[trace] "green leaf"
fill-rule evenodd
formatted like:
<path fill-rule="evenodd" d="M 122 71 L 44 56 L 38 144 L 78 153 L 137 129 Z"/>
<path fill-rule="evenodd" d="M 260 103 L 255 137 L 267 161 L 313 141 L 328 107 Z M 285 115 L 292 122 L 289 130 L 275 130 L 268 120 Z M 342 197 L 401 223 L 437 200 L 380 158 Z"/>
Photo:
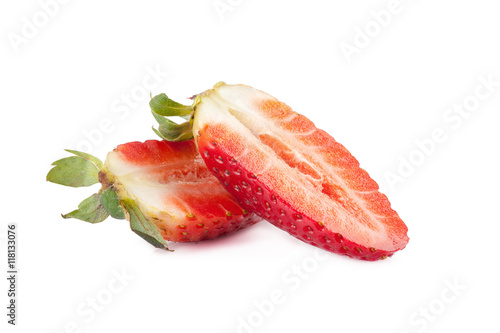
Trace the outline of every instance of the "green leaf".
<path fill-rule="evenodd" d="M 99 181 L 98 177 L 99 169 L 91 160 L 78 156 L 72 156 L 58 160 L 53 163 L 55 167 L 51 169 L 47 175 L 46 180 L 55 183 L 67 186 L 76 187 L 89 186 L 98 183 Z"/>
<path fill-rule="evenodd" d="M 104 221 L 109 215 L 105 208 L 100 204 L 100 196 L 97 194 L 93 194 L 88 198 L 83 201 L 78 205 L 78 209 L 71 212 L 61 216 L 66 219 L 69 218 L 74 218 L 82 220 L 88 222 L 92 223 L 96 223 Z"/>
<path fill-rule="evenodd" d="M 181 124 L 177 124 L 172 122 L 172 124 L 166 124 L 158 126 L 158 130 L 165 139 L 169 141 L 182 141 L 189 140 L 193 138 L 192 126 L 191 126 L 190 122 L 185 122 Z"/>
<path fill-rule="evenodd" d="M 171 141 L 182 141 L 189 140 L 193 138 L 192 125 L 190 121 L 178 124 L 164 117 L 159 115 L 152 112 L 153 115 L 159 124 L 158 129 L 153 128 L 153 131 L 160 137 L 164 140 Z"/>
<path fill-rule="evenodd" d="M 149 103 L 152 110 L 156 113 L 163 116 L 182 116 L 189 115 L 194 112 L 193 106 L 189 106 L 183 105 L 172 100 L 168 98 L 166 94 L 162 93 L 152 98 Z"/>
<path fill-rule="evenodd" d="M 117 195 L 113 187 L 109 187 L 101 193 L 100 198 L 100 203 L 113 218 L 118 219 L 125 219 L 125 215 L 122 206 L 121 206 Z"/>
<path fill-rule="evenodd" d="M 79 156 L 94 163 L 99 170 L 102 169 L 103 165 L 103 162 L 94 156 L 87 153 L 81 152 L 79 151 L 66 149 L 66 151 L 78 156 Z"/>
<path fill-rule="evenodd" d="M 127 212 L 129 216 L 130 226 L 133 231 L 145 240 L 157 248 L 161 248 L 169 250 L 166 242 L 161 235 L 158 230 L 153 223 L 146 218 L 140 210 L 134 200 L 129 199 L 121 200 L 121 203 Z"/>
<path fill-rule="evenodd" d="M 167 123 L 168 123 L 167 118 L 158 114 L 153 111 L 151 112 L 157 122 L 161 125 Z"/>
<path fill-rule="evenodd" d="M 163 140 L 167 140 L 166 139 L 158 130 L 153 127 L 152 129 L 155 133 L 156 134 Z"/>

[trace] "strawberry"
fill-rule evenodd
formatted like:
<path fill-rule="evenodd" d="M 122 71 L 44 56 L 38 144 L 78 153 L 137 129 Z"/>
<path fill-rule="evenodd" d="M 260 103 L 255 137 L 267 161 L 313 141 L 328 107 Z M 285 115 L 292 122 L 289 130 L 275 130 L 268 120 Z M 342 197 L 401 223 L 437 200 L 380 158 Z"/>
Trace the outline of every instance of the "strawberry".
<path fill-rule="evenodd" d="M 168 248 L 165 240 L 180 242 L 193 242 L 217 237 L 253 224 L 259 220 L 257 216 L 240 207 L 235 200 L 208 170 L 197 151 L 194 141 L 172 142 L 151 140 L 144 142 L 132 142 L 120 145 L 108 154 L 104 164 L 96 158 L 88 154 L 74 151 L 68 151 L 76 155 L 54 162 L 55 167 L 47 174 L 47 180 L 69 186 L 87 186 L 100 182 L 102 186 L 101 190 L 80 204 L 79 209 L 62 216 L 66 218 L 75 218 L 94 223 L 103 221 L 110 215 L 116 218 L 127 218 L 130 222 L 132 230 L 157 247 Z"/>
<path fill-rule="evenodd" d="M 378 191 L 378 185 L 359 165 L 358 161 L 345 148 L 326 132 L 318 128 L 306 117 L 295 112 L 288 106 L 266 93 L 244 85 L 228 85 L 219 82 L 214 88 L 195 96 L 193 105 L 185 106 L 170 100 L 164 93 L 151 99 L 150 105 L 161 126 L 156 132 L 166 139 L 189 138 L 194 134 L 198 149 L 208 168 L 245 209 L 252 211 L 302 241 L 329 251 L 368 261 L 383 259 L 404 248 L 408 242 L 407 227 L 390 205 L 386 196 Z M 190 121 L 177 126 L 163 117 L 182 116 Z"/>

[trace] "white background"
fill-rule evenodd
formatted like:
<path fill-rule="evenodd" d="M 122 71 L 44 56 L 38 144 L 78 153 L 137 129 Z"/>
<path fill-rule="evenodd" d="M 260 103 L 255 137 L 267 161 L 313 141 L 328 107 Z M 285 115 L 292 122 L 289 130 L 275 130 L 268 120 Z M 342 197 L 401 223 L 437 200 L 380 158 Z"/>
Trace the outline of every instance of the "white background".
<path fill-rule="evenodd" d="M 500 162 L 499 154 L 500 54 L 498 4 L 492 0 L 460 1 L 401 0 L 395 14 L 381 26 L 370 13 L 388 9 L 391 1 L 307 1 L 221 0 L 230 8 L 218 13 L 213 0 L 185 1 L 68 1 L 50 9 L 52 16 L 45 15 L 39 1 L 3 1 L 0 8 L 1 36 L 1 168 L 2 182 L 1 265 L 6 273 L 6 224 L 18 223 L 18 326 L 7 325 L 7 280 L 0 283 L 1 325 L 11 332 L 313 332 L 499 332 L 499 283 L 498 259 Z M 196 244 L 171 244 L 174 253 L 157 251 L 129 230 L 126 222 L 111 219 L 96 225 L 60 218 L 99 187 L 69 189 L 44 181 L 52 162 L 68 155 L 62 150 L 86 147 L 101 159 L 119 143 L 155 138 L 147 96 L 141 96 L 141 86 L 150 69 L 162 72 L 151 94 L 165 92 L 180 102 L 220 81 L 248 84 L 274 95 L 314 121 L 346 146 L 378 183 L 409 228 L 410 241 L 407 248 L 382 262 L 361 262 L 314 249 L 265 222 L 222 239 Z M 415 142 L 425 142 L 440 128 L 447 139 L 429 146 L 425 156 Z M 468 101 L 474 110 L 463 120 L 447 110 Z M 340 47 L 350 43 L 358 52 L 347 58 Z M 488 94 L 479 77 L 497 82 Z M 393 187 L 387 179 L 388 172 L 401 177 Z M 134 94 L 133 105 L 123 108 L 125 98 Z M 372 36 L 364 39 L 358 32 L 368 27 Z M 270 305 L 272 294 L 280 294 L 279 304 Z M 484 98 L 474 105 L 476 90 Z M 30 22 L 40 26 L 34 31 L 26 27 Z M 402 167 L 411 158 L 417 165 Z M 125 276 L 125 282 L 115 279 L 116 274 Z M 90 145 L 86 133 L 95 141 Z"/>

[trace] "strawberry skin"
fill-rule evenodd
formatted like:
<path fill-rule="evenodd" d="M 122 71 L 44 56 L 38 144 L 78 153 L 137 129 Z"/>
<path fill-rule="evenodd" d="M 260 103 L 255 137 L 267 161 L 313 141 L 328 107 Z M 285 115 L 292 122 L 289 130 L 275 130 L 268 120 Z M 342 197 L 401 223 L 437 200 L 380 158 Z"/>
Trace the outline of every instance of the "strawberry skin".
<path fill-rule="evenodd" d="M 171 142 L 151 140 L 144 142 L 133 142 L 121 145 L 108 154 L 101 176 L 105 183 L 114 187 L 120 200 L 131 198 L 135 201 L 144 216 L 154 224 L 164 239 L 176 242 L 192 242 L 214 238 L 251 225 L 260 220 L 255 214 L 249 212 L 238 205 L 236 199 L 230 195 L 209 171 L 199 155 L 193 140 L 178 142 Z"/>
<path fill-rule="evenodd" d="M 254 212 L 302 241 L 329 251 L 368 261 L 383 259 L 404 248 L 408 242 L 407 227 L 390 205 L 386 196 L 378 191 L 378 186 L 359 165 L 358 161 L 339 143 L 325 132 L 315 127 L 312 122 L 272 96 L 247 86 L 218 84 L 214 88 L 198 96 L 194 111 L 193 129 L 199 151 L 209 169 L 244 208 Z"/>

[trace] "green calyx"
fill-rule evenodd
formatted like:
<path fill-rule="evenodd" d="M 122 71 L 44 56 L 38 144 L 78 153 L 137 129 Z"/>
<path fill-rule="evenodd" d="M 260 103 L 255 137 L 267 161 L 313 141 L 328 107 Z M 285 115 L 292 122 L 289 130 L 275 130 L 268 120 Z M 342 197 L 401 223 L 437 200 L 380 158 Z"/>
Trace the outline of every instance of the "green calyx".
<path fill-rule="evenodd" d="M 131 228 L 134 232 L 154 246 L 168 250 L 167 244 L 153 223 L 146 218 L 141 211 L 134 200 L 130 199 L 126 199 L 120 200 L 113 184 L 109 184 L 106 176 L 106 172 L 102 162 L 97 158 L 89 154 L 73 150 L 65 150 L 75 155 L 55 161 L 52 165 L 54 166 L 47 174 L 46 180 L 55 183 L 72 187 L 83 187 L 88 186 L 102 182 L 102 188 L 96 193 L 87 198 L 81 202 L 76 210 L 62 215 L 64 219 L 73 218 L 95 224 L 103 221 L 109 216 L 118 219 L 125 219 L 129 220 Z"/>
<path fill-rule="evenodd" d="M 153 130 L 161 139 L 169 141 L 183 141 L 192 139 L 193 137 L 192 127 L 194 110 L 196 105 L 199 101 L 199 97 L 195 97 L 192 105 L 188 106 L 178 103 L 168 98 L 166 94 L 162 93 L 153 97 L 149 103 L 154 117 L 159 124 L 158 129 L 153 128 Z M 187 121 L 178 123 L 177 123 L 168 118 L 170 117 L 180 117 Z"/>

